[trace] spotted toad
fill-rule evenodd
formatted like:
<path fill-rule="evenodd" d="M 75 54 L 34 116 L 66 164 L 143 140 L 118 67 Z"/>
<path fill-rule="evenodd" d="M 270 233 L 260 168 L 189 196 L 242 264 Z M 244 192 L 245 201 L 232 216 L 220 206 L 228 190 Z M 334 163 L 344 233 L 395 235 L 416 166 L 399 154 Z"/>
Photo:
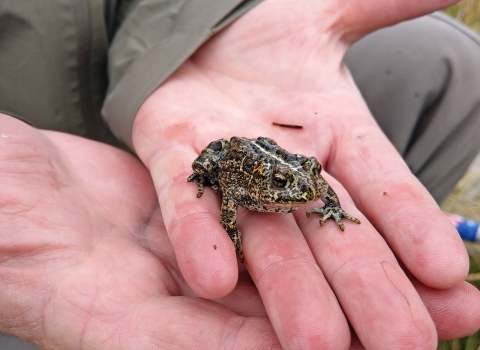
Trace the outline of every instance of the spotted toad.
<path fill-rule="evenodd" d="M 250 139 L 242 137 L 233 137 L 229 140 L 223 139 L 211 142 L 192 163 L 193 174 L 188 177 L 189 182 L 196 182 L 198 186 L 197 197 L 201 197 L 205 186 L 210 186 L 216 193 L 219 188 L 222 192 L 221 217 L 220 222 L 229 235 L 238 253 L 240 260 L 243 261 L 243 255 L 241 239 L 241 233 L 236 224 L 237 210 L 239 205 L 258 212 L 270 212 L 285 213 L 292 212 L 298 209 L 300 205 L 312 203 L 320 198 L 326 206 L 319 208 L 314 208 L 307 211 L 307 216 L 315 213 L 324 215 L 320 220 L 321 226 L 329 218 L 334 218 L 341 230 L 345 230 L 342 217 L 359 224 L 359 220 L 344 211 L 335 192 L 320 174 L 321 166 L 315 157 L 308 157 L 298 154 L 292 154 L 283 149 L 272 139 L 265 137 Z"/>

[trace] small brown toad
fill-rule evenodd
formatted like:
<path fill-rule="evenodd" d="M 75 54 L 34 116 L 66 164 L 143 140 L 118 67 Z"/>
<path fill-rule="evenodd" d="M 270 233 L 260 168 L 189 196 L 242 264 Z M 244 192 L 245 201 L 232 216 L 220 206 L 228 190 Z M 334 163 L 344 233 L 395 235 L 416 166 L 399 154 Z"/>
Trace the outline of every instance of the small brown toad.
<path fill-rule="evenodd" d="M 329 218 L 333 217 L 343 232 L 344 225 L 341 219 L 345 218 L 359 224 L 359 220 L 344 211 L 335 192 L 320 174 L 321 166 L 315 157 L 308 157 L 298 154 L 292 154 L 281 148 L 274 140 L 264 137 L 253 139 L 241 137 L 233 137 L 229 140 L 223 139 L 211 142 L 201 153 L 192 165 L 194 173 L 187 178 L 189 182 L 193 181 L 197 183 L 198 187 L 197 197 L 201 197 L 205 186 L 210 186 L 215 192 L 220 188 L 222 192 L 221 217 L 220 222 L 229 235 L 238 253 L 240 260 L 244 261 L 241 240 L 241 233 L 236 224 L 237 210 L 239 205 L 258 212 L 270 212 L 285 213 L 292 212 L 298 209 L 300 205 L 312 203 L 320 198 L 325 203 L 324 207 L 307 210 L 307 216 L 314 213 L 324 215 L 320 220 L 321 226 Z"/>

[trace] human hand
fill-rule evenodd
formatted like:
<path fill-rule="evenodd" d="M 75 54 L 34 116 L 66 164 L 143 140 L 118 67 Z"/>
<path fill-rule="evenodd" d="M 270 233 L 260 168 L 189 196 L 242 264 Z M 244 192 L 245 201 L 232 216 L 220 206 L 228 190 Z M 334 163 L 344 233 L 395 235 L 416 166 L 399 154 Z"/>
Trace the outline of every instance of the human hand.
<path fill-rule="evenodd" d="M 447 1 L 360 2 L 362 1 L 266 1 L 249 12 L 207 43 L 145 101 L 134 122 L 133 141 L 136 152 L 152 174 L 167 228 L 182 274 L 194 292 L 206 298 L 217 298 L 229 293 L 237 282 L 237 266 L 233 245 L 219 222 L 219 199 L 208 188 L 201 199 L 196 198 L 196 186 L 186 182 L 192 161 L 210 141 L 233 136 L 270 136 L 288 151 L 317 157 L 327 173 L 326 178 L 338 194 L 344 209 L 362 222 L 359 226 L 346 221 L 344 234 L 331 222 L 320 228 L 317 220 L 305 216 L 306 208 L 301 208 L 294 216 L 241 211 L 238 222 L 243 234 L 245 265 L 260 293 L 271 321 L 284 347 L 343 348 L 349 345 L 348 320 L 366 348 L 390 348 L 392 343 L 401 346 L 433 347 L 437 337 L 448 338 L 473 332 L 480 327 L 479 292 L 463 282 L 468 266 L 468 259 L 458 234 L 423 186 L 417 180 L 375 123 L 341 60 L 350 43 L 370 31 L 448 5 Z M 295 130 L 273 126 L 272 122 L 302 125 L 303 129 Z"/>
<path fill-rule="evenodd" d="M 215 302 L 195 297 L 181 276 L 164 225 L 149 173 L 135 157 L 109 146 L 62 133 L 39 131 L 11 117 L 0 115 L 0 241 L 0 331 L 19 336 L 45 349 L 99 349 L 202 348 L 206 349 L 279 348 L 279 344 L 254 286 L 247 278 L 229 296 Z"/>

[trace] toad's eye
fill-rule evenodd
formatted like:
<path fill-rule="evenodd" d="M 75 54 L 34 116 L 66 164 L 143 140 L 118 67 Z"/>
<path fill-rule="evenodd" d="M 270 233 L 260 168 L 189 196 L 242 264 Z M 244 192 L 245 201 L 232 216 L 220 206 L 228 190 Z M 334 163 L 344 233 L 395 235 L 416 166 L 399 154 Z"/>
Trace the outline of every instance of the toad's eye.
<path fill-rule="evenodd" d="M 272 181 L 273 185 L 279 188 L 284 188 L 288 186 L 289 184 L 289 179 L 286 175 L 281 172 L 277 172 L 272 174 Z"/>
<path fill-rule="evenodd" d="M 207 148 L 211 149 L 216 152 L 218 152 L 222 150 L 223 146 L 222 142 L 219 140 L 218 140 L 210 143 Z"/>
<path fill-rule="evenodd" d="M 321 165 L 317 162 L 312 168 L 312 170 L 311 170 L 314 176 L 318 177 L 321 171 Z"/>

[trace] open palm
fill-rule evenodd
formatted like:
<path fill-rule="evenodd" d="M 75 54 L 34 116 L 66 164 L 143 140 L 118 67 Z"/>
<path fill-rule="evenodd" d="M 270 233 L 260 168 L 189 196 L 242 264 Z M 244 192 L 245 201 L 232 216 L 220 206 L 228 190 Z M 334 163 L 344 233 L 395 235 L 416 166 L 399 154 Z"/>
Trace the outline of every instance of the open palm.
<path fill-rule="evenodd" d="M 164 226 L 156 195 L 148 172 L 138 160 L 129 154 L 105 145 L 64 134 L 38 131 L 10 117 L 1 116 L 2 132 L 1 145 L 0 220 L 0 329 L 28 340 L 44 348 L 77 349 L 111 349 L 184 348 L 194 344 L 199 348 L 212 349 L 239 348 L 277 348 L 279 344 L 254 286 L 247 276 L 231 295 L 215 302 L 195 297 L 181 276 Z"/>
<path fill-rule="evenodd" d="M 424 13 L 446 4 L 439 1 L 422 2 L 421 6 L 411 1 L 397 2 L 323 1 L 300 2 L 284 1 L 265 1 L 208 42 L 145 101 L 135 120 L 133 138 L 134 149 L 152 174 L 168 233 L 182 274 L 194 292 L 206 298 L 217 298 L 229 294 L 237 282 L 237 264 L 233 246 L 219 222 L 219 198 L 207 189 L 201 199 L 196 199 L 196 186 L 186 182 L 192 161 L 209 142 L 222 138 L 268 136 L 288 151 L 317 157 L 328 174 L 326 178 L 338 194 L 345 210 L 362 221 L 360 226 L 347 223 L 345 233 L 341 233 L 333 222 L 320 229 L 317 220 L 305 218 L 305 207 L 293 215 L 261 214 L 241 211 L 238 222 L 243 234 L 245 264 L 261 295 L 270 319 L 285 348 L 298 348 L 307 344 L 315 348 L 348 346 L 348 319 L 365 347 L 387 348 L 392 340 L 421 346 L 434 344 L 438 333 L 442 338 L 473 331 L 480 326 L 479 317 L 469 312 L 471 319 L 460 327 L 445 327 L 438 310 L 440 296 L 448 289 L 451 300 L 468 299 L 477 306 L 478 291 L 461 283 L 467 271 L 468 259 L 458 235 L 426 190 L 413 175 L 374 121 L 342 62 L 345 51 L 352 42 L 373 29 Z M 301 125 L 302 129 L 281 128 L 273 123 Z"/>

